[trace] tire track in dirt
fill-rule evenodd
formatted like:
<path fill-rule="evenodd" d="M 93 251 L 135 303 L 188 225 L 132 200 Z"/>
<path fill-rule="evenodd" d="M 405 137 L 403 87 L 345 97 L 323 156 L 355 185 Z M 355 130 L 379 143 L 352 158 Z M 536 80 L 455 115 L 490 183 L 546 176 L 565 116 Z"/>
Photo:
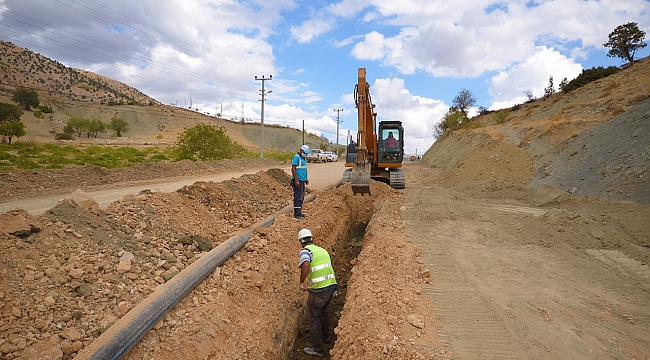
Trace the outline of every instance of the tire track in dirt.
<path fill-rule="evenodd" d="M 439 317 L 445 325 L 441 337 L 445 339 L 456 356 L 461 359 L 521 359 L 521 354 L 513 348 L 513 344 L 506 325 L 490 303 L 476 286 L 475 280 L 470 279 L 456 259 L 465 256 L 463 249 L 454 249 L 450 244 L 450 239 L 456 236 L 453 223 L 441 227 L 432 225 L 431 220 L 435 218 L 434 214 L 426 212 L 417 214 L 409 214 L 410 222 L 428 223 L 432 226 L 411 235 L 411 240 L 436 251 L 427 251 L 422 260 L 430 266 L 433 283 L 424 287 L 424 292 L 431 296 Z M 435 192 L 411 189 L 406 191 L 408 199 L 427 204 L 433 204 Z M 419 211 L 423 206 L 417 206 Z"/>

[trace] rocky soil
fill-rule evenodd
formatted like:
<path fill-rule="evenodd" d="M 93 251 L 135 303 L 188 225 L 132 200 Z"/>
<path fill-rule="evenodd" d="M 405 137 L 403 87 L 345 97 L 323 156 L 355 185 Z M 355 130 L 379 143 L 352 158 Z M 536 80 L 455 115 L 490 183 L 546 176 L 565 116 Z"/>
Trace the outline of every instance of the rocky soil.
<path fill-rule="evenodd" d="M 650 211 L 647 196 L 648 143 L 647 128 L 647 80 L 623 75 L 594 83 L 591 97 L 567 95 L 575 103 L 561 109 L 559 98 L 521 108 L 506 123 L 455 134 L 435 143 L 418 164 L 406 164 L 407 188 L 399 192 L 373 181 L 371 197 L 353 196 L 348 185 L 319 193 L 305 207 L 305 222 L 283 214 L 268 228 L 257 228 L 246 246 L 207 277 L 137 344 L 128 357 L 134 359 L 303 359 L 300 349 L 306 337 L 304 313 L 305 293 L 298 290 L 297 253 L 301 247 L 294 237 L 305 226 L 315 234 L 316 243 L 331 251 L 342 288 L 334 306 L 335 340 L 326 356 L 336 359 L 650 359 L 650 268 Z M 198 182 L 171 193 L 151 191 L 128 195 L 103 209 L 79 191 L 39 217 L 16 209 L 0 215 L 0 353 L 4 359 L 72 359 L 149 294 L 231 236 L 289 205 L 291 196 L 286 170 L 270 169 L 219 183 Z M 186 175 L 266 165 L 246 160 L 220 163 L 151 164 L 118 171 L 79 166 L 59 171 L 13 171 L 0 174 L 0 195 L 5 199 L 19 199 L 30 194 L 57 194 L 80 188 L 109 187 Z M 622 91 L 627 82 L 645 90 Z"/>

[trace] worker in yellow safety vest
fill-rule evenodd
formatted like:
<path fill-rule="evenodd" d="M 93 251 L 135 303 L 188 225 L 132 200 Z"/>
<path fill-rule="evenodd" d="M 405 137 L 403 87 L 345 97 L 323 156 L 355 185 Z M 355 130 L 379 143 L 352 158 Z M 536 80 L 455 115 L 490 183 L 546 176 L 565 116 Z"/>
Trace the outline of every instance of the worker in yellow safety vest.
<path fill-rule="evenodd" d="M 301 268 L 299 289 L 303 291 L 309 291 L 307 302 L 307 312 L 310 324 L 310 333 L 313 347 L 305 347 L 302 351 L 306 354 L 321 357 L 324 355 L 324 343 L 329 343 L 329 319 L 328 306 L 335 293 L 338 288 L 332 263 L 328 251 L 313 244 L 313 236 L 309 229 L 302 229 L 298 234 L 298 239 L 303 247 L 300 252 L 299 268 Z"/>

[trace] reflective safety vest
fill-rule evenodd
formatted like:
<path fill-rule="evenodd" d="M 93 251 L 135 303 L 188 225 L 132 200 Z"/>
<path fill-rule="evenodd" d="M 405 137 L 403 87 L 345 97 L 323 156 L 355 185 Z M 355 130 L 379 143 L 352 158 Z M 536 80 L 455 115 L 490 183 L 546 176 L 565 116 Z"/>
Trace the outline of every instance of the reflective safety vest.
<path fill-rule="evenodd" d="M 311 244 L 304 247 L 312 251 L 313 258 L 310 264 L 310 270 L 307 278 L 309 286 L 309 289 L 320 289 L 332 285 L 337 284 L 335 277 L 334 270 L 328 252 L 324 249 L 315 245 Z"/>
<path fill-rule="evenodd" d="M 296 175 L 299 181 L 306 181 L 308 180 L 307 165 L 307 161 L 303 156 L 299 154 L 295 154 L 292 160 L 292 166 L 296 166 Z M 293 173 L 292 176 L 293 178 Z"/>

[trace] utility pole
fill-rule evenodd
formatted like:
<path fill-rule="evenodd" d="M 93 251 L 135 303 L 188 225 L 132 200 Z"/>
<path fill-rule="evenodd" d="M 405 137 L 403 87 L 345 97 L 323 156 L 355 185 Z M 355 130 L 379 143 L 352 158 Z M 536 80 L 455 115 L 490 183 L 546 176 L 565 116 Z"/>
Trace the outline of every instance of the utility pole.
<path fill-rule="evenodd" d="M 302 144 L 305 144 L 305 133 L 304 118 L 302 121 Z"/>
<path fill-rule="evenodd" d="M 339 133 L 340 115 L 339 116 L 341 110 L 342 111 L 345 109 L 335 109 L 333 110 L 337 112 L 337 121 L 336 119 L 337 127 L 337 140 L 336 144 L 337 144 L 336 148 L 337 152 L 337 156 L 339 156 Z"/>
<path fill-rule="evenodd" d="M 262 81 L 262 85 L 260 93 L 261 95 L 261 137 L 260 154 L 260 158 L 263 159 L 264 157 L 264 112 L 265 94 L 266 96 L 265 87 L 265 80 L 272 80 L 272 74 L 267 79 L 263 74 L 261 77 L 255 76 L 255 80 L 258 80 Z M 272 91 L 267 92 L 271 93 Z"/>

